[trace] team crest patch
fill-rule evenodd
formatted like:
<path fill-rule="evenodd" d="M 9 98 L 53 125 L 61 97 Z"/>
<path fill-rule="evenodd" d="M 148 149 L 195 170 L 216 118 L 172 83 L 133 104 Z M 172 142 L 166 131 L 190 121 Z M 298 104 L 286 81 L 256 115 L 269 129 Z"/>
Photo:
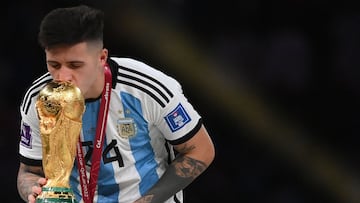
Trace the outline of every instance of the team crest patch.
<path fill-rule="evenodd" d="M 123 138 L 127 138 L 131 137 L 135 135 L 137 130 L 133 119 L 131 118 L 122 118 L 117 120 L 117 130 L 119 135 Z"/>
<path fill-rule="evenodd" d="M 23 122 L 21 126 L 21 130 L 20 135 L 21 133 L 21 138 L 20 142 L 22 146 L 26 147 L 31 149 L 32 147 L 32 140 L 31 129 L 29 125 Z"/>
<path fill-rule="evenodd" d="M 191 119 L 181 104 L 179 104 L 174 110 L 165 117 L 165 119 L 172 132 L 174 132 L 178 130 L 184 126 L 187 123 L 191 121 Z"/>

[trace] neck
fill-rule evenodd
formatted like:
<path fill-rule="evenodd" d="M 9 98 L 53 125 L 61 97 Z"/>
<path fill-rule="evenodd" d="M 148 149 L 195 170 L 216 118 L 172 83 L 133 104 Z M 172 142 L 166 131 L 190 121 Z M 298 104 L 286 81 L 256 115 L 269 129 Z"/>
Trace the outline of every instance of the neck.
<path fill-rule="evenodd" d="M 102 72 L 91 87 L 90 86 L 89 91 L 87 95 L 85 95 L 85 98 L 90 100 L 95 99 L 97 99 L 101 98 L 101 97 L 103 90 L 105 82 L 105 78 L 103 70 Z"/>

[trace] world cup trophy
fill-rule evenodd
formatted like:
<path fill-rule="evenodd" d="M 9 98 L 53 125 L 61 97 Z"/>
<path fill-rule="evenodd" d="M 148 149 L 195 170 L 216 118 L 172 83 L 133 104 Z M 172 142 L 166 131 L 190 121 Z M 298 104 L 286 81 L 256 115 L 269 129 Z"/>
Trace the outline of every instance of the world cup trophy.
<path fill-rule="evenodd" d="M 69 82 L 58 82 L 52 81 L 45 86 L 40 92 L 36 103 L 36 107 L 39 118 L 40 130 L 42 145 L 42 153 L 43 157 L 42 161 L 45 178 L 47 178 L 47 183 L 42 187 L 42 191 L 36 198 L 36 203 L 77 203 L 75 196 L 70 186 L 70 175 L 74 164 L 76 153 L 76 146 L 79 139 L 80 133 L 82 126 L 82 117 L 85 110 L 85 102 L 82 94 L 79 88 Z"/>

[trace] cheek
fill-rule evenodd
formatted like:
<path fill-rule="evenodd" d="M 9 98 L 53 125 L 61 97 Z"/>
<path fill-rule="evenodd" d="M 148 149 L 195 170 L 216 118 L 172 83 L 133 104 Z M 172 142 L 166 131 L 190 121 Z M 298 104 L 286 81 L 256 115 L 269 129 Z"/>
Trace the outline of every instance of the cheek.
<path fill-rule="evenodd" d="M 92 86 L 96 78 L 96 74 L 92 71 L 85 71 L 78 75 L 77 74 L 76 82 L 80 88 L 83 92 L 84 93 L 88 91 Z"/>
<path fill-rule="evenodd" d="M 47 70 L 50 74 L 51 75 L 54 77 L 55 73 L 55 69 L 51 68 L 52 67 L 47 66 Z"/>

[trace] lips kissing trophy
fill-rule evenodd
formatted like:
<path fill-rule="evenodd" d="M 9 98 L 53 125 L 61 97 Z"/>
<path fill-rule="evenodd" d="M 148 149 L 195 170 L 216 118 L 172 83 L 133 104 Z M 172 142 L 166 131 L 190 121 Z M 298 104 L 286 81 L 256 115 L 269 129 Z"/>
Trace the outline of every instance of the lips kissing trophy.
<path fill-rule="evenodd" d="M 77 203 L 75 196 L 70 186 L 70 174 L 74 164 L 76 153 L 76 146 L 79 139 L 80 133 L 82 126 L 82 117 L 85 110 L 85 102 L 79 88 L 69 82 L 59 82 L 51 81 L 40 92 L 36 104 L 36 108 L 39 116 L 43 158 L 42 160 L 44 172 L 47 183 L 42 187 L 42 191 L 36 198 L 36 203 Z"/>

